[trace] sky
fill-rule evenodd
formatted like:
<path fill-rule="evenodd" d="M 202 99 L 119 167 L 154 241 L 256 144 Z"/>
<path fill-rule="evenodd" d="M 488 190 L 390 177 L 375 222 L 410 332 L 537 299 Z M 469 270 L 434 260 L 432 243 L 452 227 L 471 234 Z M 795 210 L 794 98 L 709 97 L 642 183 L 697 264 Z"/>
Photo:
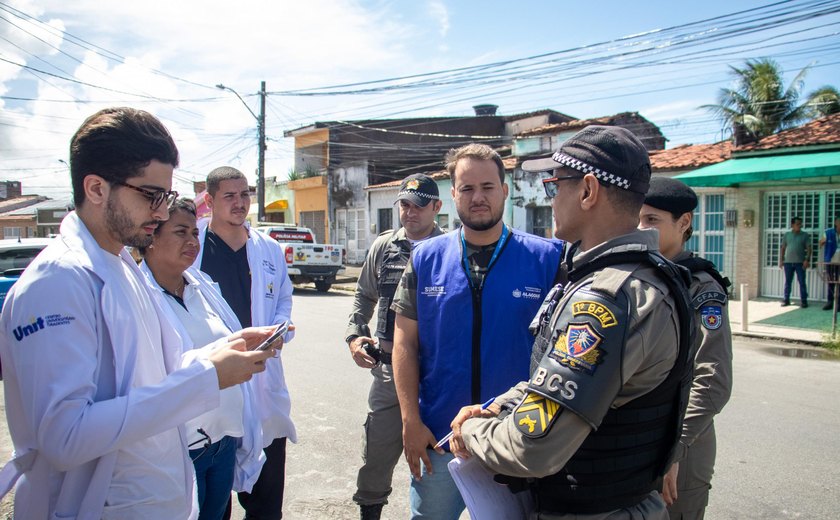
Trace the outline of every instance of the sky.
<path fill-rule="evenodd" d="M 825 85 L 840 86 L 840 1 L 828 0 L 675 2 L 671 0 L 577 2 L 541 0 L 494 1 L 415 0 L 309 0 L 305 2 L 244 0 L 235 3 L 212 0 L 148 0 L 143 2 L 83 0 L 0 0 L 0 180 L 22 180 L 25 193 L 69 197 L 68 146 L 71 136 L 86 117 L 107 106 L 130 106 L 150 111 L 166 124 L 180 149 L 181 163 L 174 180 L 174 190 L 192 196 L 192 181 L 204 179 L 209 171 L 222 164 L 237 167 L 254 181 L 257 162 L 257 127 L 260 81 L 266 81 L 266 178 L 286 179 L 293 164 L 293 138 L 284 138 L 284 132 L 320 121 L 472 115 L 474 104 L 492 103 L 503 116 L 548 108 L 582 119 L 634 110 L 660 127 L 671 147 L 686 143 L 712 143 L 730 136 L 710 112 L 697 107 L 715 103 L 719 88 L 732 86 L 731 66 L 742 66 L 746 59 L 773 58 L 782 66 L 787 84 L 808 65 L 802 91 L 806 93 Z M 221 83 L 242 96 L 218 88 Z"/>

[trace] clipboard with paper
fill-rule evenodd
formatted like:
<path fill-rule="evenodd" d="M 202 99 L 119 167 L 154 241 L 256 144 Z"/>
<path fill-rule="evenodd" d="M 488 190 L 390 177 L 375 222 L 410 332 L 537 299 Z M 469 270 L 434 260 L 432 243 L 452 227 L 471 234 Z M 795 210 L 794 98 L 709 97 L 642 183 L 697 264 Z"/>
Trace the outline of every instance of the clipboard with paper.
<path fill-rule="evenodd" d="M 465 460 L 457 457 L 448 463 L 448 469 L 460 492 L 468 510 L 472 520 L 528 520 L 534 511 L 534 505 L 530 494 L 526 492 L 513 494 L 506 485 L 494 481 L 494 473 L 489 470 L 475 456 Z"/>

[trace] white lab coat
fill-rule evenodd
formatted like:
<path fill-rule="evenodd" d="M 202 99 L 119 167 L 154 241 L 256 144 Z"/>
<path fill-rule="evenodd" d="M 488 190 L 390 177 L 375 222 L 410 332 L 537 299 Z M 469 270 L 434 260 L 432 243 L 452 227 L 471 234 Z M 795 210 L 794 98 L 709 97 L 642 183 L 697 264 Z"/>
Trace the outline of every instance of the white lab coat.
<path fill-rule="evenodd" d="M 291 318 L 293 287 L 289 278 L 283 253 L 278 243 L 269 237 L 249 228 L 246 221 L 249 237 L 246 243 L 246 250 L 251 272 L 251 317 L 253 326 L 266 326 L 275 325 Z M 297 442 L 296 430 L 290 416 L 291 402 L 284 375 L 281 349 L 277 358 L 267 360 L 266 370 L 254 376 L 249 382 L 255 394 L 262 427 L 264 447 L 270 445 L 274 439 L 286 437 L 293 442 Z M 199 241 L 202 246 L 193 266 L 200 269 L 209 219 L 202 219 L 198 221 Z M 294 331 L 290 331 L 284 337 L 284 342 L 288 343 L 294 336 Z"/>
<path fill-rule="evenodd" d="M 180 369 L 181 339 L 165 318 L 159 293 L 148 291 L 156 316 L 138 316 L 115 286 L 116 280 L 106 261 L 108 253 L 101 249 L 74 211 L 61 222 L 61 236 L 34 260 L 8 295 L 0 320 L 0 354 L 3 368 L 7 419 L 15 449 L 15 459 L 0 472 L 0 490 L 4 495 L 16 481 L 15 517 L 36 520 L 54 518 L 100 519 L 113 475 L 120 470 L 116 465 L 118 451 L 148 437 L 177 428 L 181 440 L 183 457 L 170 462 L 186 476 L 183 489 L 186 511 L 196 512 L 193 496 L 193 467 L 188 455 L 183 423 L 219 405 L 218 377 L 212 364 L 199 355 L 197 362 Z M 139 339 L 134 336 L 130 324 L 139 319 L 157 319 L 160 323 L 166 378 L 157 385 L 132 388 Z M 140 280 L 144 278 L 125 250 L 121 253 Z"/>
<path fill-rule="evenodd" d="M 248 384 L 242 384 L 243 402 L 243 419 L 245 435 L 238 440 L 233 490 L 250 492 L 259 476 L 265 457 L 263 450 L 262 432 L 259 425 L 254 392 Z M 194 267 L 190 267 L 182 274 L 189 284 L 196 288 L 229 329 L 234 332 L 243 328 L 233 311 L 221 295 L 218 285 L 208 276 Z M 188 365 L 191 360 L 190 355 L 195 346 L 183 325 L 169 305 L 162 307 L 169 320 L 183 340 L 184 360 Z M 140 268 L 153 288 L 159 291 L 163 291 L 145 261 L 140 263 Z"/>

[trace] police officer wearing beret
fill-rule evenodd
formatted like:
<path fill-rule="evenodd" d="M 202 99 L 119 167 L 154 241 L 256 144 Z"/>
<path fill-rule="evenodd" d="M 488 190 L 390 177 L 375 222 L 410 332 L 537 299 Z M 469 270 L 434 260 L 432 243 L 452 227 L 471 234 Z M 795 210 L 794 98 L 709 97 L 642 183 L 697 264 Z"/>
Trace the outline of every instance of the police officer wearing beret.
<path fill-rule="evenodd" d="M 703 518 L 708 499 L 714 467 L 716 448 L 714 418 L 729 400 L 732 386 L 732 350 L 731 333 L 726 303 L 729 280 L 721 276 L 711 262 L 695 256 L 684 248 L 692 233 L 692 214 L 697 205 L 697 197 L 692 189 L 679 180 L 656 176 L 651 182 L 640 216 L 640 228 L 658 228 L 660 250 L 664 256 L 689 269 L 692 274 L 690 293 L 692 306 L 699 329 L 698 344 L 694 360 L 694 374 L 683 429 L 674 464 L 664 478 L 663 493 L 672 520 L 699 520 Z"/>
<path fill-rule="evenodd" d="M 381 233 L 373 243 L 368 253 L 358 281 L 345 339 L 349 347 L 352 358 L 359 367 L 370 369 L 373 377 L 368 400 L 369 410 L 366 422 L 363 449 L 363 465 L 358 472 L 357 489 L 352 499 L 359 504 L 362 520 L 378 520 L 390 494 L 393 471 L 402 453 L 402 425 L 399 404 L 394 385 L 391 357 L 395 314 L 390 308 L 398 284 L 406 267 L 413 243 L 444 233 L 436 224 L 435 217 L 441 209 L 438 186 L 432 178 L 423 174 L 416 174 L 405 178 L 401 184 L 397 199 L 402 227 Z M 368 324 L 376 310 L 376 331 L 371 334 Z M 372 335 L 379 341 L 376 346 Z"/>
<path fill-rule="evenodd" d="M 637 229 L 639 212 L 650 180 L 650 162 L 644 145 L 630 132 L 620 127 L 589 126 L 568 139 L 551 158 L 526 161 L 522 166 L 525 171 L 549 171 L 551 176 L 543 180 L 547 196 L 552 199 L 556 236 L 575 244 L 567 259 L 569 283 L 552 291 L 532 324 L 538 333 L 534 346 L 539 361 L 530 378 L 496 399 L 499 405 L 482 412 L 480 406 L 464 407 L 453 422 L 453 450 L 459 457 L 475 456 L 514 491 L 530 492 L 534 498 L 535 517 L 542 519 L 668 519 L 667 508 L 658 490 L 678 439 L 687 394 L 694 326 L 681 271 L 658 254 L 657 232 Z"/>

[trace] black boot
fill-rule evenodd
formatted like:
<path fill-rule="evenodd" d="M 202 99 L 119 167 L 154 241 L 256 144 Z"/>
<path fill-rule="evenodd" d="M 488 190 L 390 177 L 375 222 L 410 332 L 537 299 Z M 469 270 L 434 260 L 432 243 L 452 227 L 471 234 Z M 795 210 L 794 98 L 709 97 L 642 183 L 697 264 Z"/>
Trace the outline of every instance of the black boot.
<path fill-rule="evenodd" d="M 380 520 L 381 514 L 384 504 L 380 504 L 360 505 L 361 520 Z"/>

